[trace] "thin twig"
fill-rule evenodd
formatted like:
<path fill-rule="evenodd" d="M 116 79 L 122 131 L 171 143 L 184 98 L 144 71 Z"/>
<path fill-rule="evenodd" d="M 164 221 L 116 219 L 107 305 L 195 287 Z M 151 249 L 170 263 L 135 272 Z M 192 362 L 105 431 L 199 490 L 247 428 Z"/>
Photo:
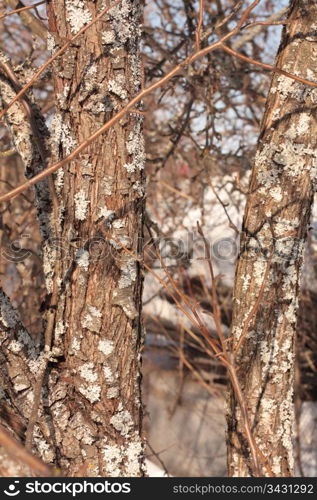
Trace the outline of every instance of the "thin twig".
<path fill-rule="evenodd" d="M 203 238 L 210 273 L 212 282 L 212 299 L 213 315 L 217 334 L 220 340 L 224 357 L 227 362 L 226 364 L 231 382 L 233 386 L 239 405 L 241 409 L 243 423 L 247 440 L 248 440 L 254 467 L 255 475 L 260 476 L 260 468 L 259 459 L 266 468 L 267 466 L 267 461 L 263 454 L 260 451 L 256 443 L 252 433 L 248 412 L 237 375 L 236 368 L 231 353 L 229 352 L 226 340 L 224 336 L 221 320 L 221 312 L 218 297 L 216 285 L 209 246 L 202 229 L 197 221 L 198 232 Z M 272 471 L 268 469 L 269 474 L 270 476 Z"/>
<path fill-rule="evenodd" d="M 0 114 L 0 121 L 4 116 L 5 114 L 15 102 L 17 102 L 37 80 L 41 75 L 50 65 L 57 58 L 62 55 L 69 46 L 88 29 L 94 24 L 98 21 L 109 11 L 121 2 L 121 0 L 116 0 L 112 5 L 108 7 L 103 9 L 94 19 L 84 26 L 72 37 L 56 52 L 39 68 L 30 80 L 17 94 L 14 99 L 11 100 Z"/>
<path fill-rule="evenodd" d="M 160 457 L 159 455 L 160 453 L 155 452 L 155 451 L 152 446 L 151 446 L 149 442 L 147 442 L 147 445 L 150 450 L 151 450 L 152 454 L 159 462 L 161 466 L 164 471 L 165 475 L 168 477 L 170 477 L 170 475 L 163 461 Z M 151 455 L 147 455 L 148 457 Z"/>
<path fill-rule="evenodd" d="M 16 14 L 18 14 L 27 10 L 30 10 L 37 7 L 38 6 L 46 3 L 46 0 L 27 6 L 24 6 L 7 12 L 0 16 L 0 20 L 6 17 Z M 12 0 L 10 3 L 10 0 L 6 0 L 7 5 L 8 4 L 13 3 Z M 14 1 L 14 2 L 18 3 L 20 3 L 15 0 Z"/>
<path fill-rule="evenodd" d="M 243 29 L 252 28 L 256 26 L 269 26 L 282 25 L 286 25 L 290 23 L 292 21 L 290 20 L 281 20 L 279 21 L 261 21 L 250 23 L 244 26 Z"/>
<path fill-rule="evenodd" d="M 233 229 L 236 233 L 238 235 L 240 235 L 240 231 L 239 230 L 232 220 L 228 212 L 226 205 L 221 199 L 213 185 L 210 179 L 210 175 L 208 178 L 209 182 L 208 182 L 219 203 L 220 203 L 224 210 L 224 211 L 229 223 L 229 228 Z"/>
<path fill-rule="evenodd" d="M 256 0 L 246 11 L 242 17 L 236 28 L 222 37 L 219 41 L 215 42 L 209 46 L 187 57 L 183 62 L 179 64 L 157 82 L 154 83 L 140 92 L 123 108 L 118 112 L 107 122 L 89 137 L 85 140 L 71 153 L 63 159 L 55 164 L 49 167 L 13 190 L 6 194 L 0 197 L 0 202 L 5 202 L 15 197 L 22 192 L 56 171 L 74 159 L 80 153 L 88 147 L 92 142 L 109 129 L 116 123 L 129 111 L 147 95 L 164 85 L 187 66 L 209 53 L 220 48 L 224 48 L 229 49 L 223 44 L 239 31 L 248 14 L 260 1 Z M 312 82 L 291 74 L 270 66 L 268 69 L 279 71 L 288 77 L 313 87 L 317 87 L 317 83 Z M 32 83 L 27 84 L 8 105 L 6 111 L 32 84 L 36 75 L 32 79 Z M 54 55 L 53 59 L 63 50 L 61 49 Z M 91 23 L 97 21 L 96 17 Z M 1 112 L 0 117 L 2 117 L 4 112 Z M 73 39 L 66 44 L 68 45 Z M 88 25 L 81 30 L 88 27 Z"/>
<path fill-rule="evenodd" d="M 199 9 L 199 19 L 197 27 L 195 34 L 196 50 L 199 51 L 200 49 L 200 35 L 202 27 L 203 21 L 204 4 L 204 0 L 200 0 Z"/>
<path fill-rule="evenodd" d="M 5 4 L 16 10 L 4 14 L 4 16 L 11 15 L 17 13 L 20 17 L 22 21 L 35 35 L 40 37 L 44 41 L 46 41 L 47 37 L 48 30 L 45 24 L 39 19 L 30 12 L 30 9 L 35 8 L 42 3 L 46 2 L 39 2 L 38 4 L 34 4 L 30 6 L 25 6 L 21 1 L 15 0 L 4 0 Z"/>
<path fill-rule="evenodd" d="M 213 315 L 217 334 L 220 340 L 223 352 L 229 363 L 230 359 L 230 355 L 228 349 L 227 343 L 224 335 L 221 320 L 221 312 L 218 297 L 217 290 L 216 281 L 213 269 L 212 261 L 210 252 L 210 248 L 201 226 L 197 221 L 197 226 L 198 232 L 203 239 L 209 270 L 211 279 L 212 291 L 212 303 Z"/>
<path fill-rule="evenodd" d="M 234 352 L 237 353 L 240 348 L 242 343 L 244 339 L 247 334 L 250 323 L 255 321 L 256 315 L 261 303 L 261 302 L 268 279 L 271 267 L 273 257 L 275 249 L 275 244 L 274 244 L 276 236 L 272 224 L 268 221 L 272 235 L 272 247 L 268 259 L 266 267 L 260 289 L 257 298 L 255 302 L 250 310 L 237 344 L 234 349 Z"/>
<path fill-rule="evenodd" d="M 186 199 L 193 201 L 193 197 L 183 192 L 167 183 L 167 182 L 161 180 L 156 182 L 159 182 L 157 183 L 165 187 L 169 190 Z"/>
<path fill-rule="evenodd" d="M 304 84 L 308 84 L 313 87 L 317 88 L 317 83 L 309 81 L 309 82 L 305 79 L 296 75 L 291 75 L 287 72 L 275 66 L 270 65 L 256 60 L 249 57 L 221 43 L 221 48 L 226 52 L 240 59 L 268 70 L 276 72 L 292 78 L 294 80 Z"/>

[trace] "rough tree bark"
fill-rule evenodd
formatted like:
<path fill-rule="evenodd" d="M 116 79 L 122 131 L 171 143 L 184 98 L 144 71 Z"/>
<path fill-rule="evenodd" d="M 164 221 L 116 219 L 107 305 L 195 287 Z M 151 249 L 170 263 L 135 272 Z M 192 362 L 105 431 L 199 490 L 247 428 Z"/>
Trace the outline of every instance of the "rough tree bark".
<path fill-rule="evenodd" d="M 10 320 L 11 307 L 5 294 L 0 295 L 3 314 L 0 318 L 1 337 L 4 356 L 2 377 L 7 376 L 9 389 L 6 393 L 10 411 L 18 413 L 20 419 L 19 436 L 26 434 L 26 444 L 47 462 L 56 464 L 68 476 L 138 476 L 143 474 L 142 408 L 140 390 L 140 350 L 142 343 L 141 306 L 142 278 L 140 266 L 132 256 L 142 257 L 144 202 L 144 142 L 142 132 L 143 116 L 139 110 L 133 110 L 105 135 L 97 139 L 74 161 L 52 179 L 37 188 L 37 206 L 42 228 L 44 271 L 47 286 L 45 346 L 40 353 L 15 316 Z M 45 153 L 54 161 L 63 157 L 90 135 L 127 102 L 140 88 L 142 80 L 139 49 L 142 1 L 122 0 L 100 21 L 94 24 L 52 65 L 56 99 L 56 112 L 52 125 L 50 142 Z M 112 2 L 108 0 L 49 0 L 48 5 L 49 30 L 48 47 L 54 51 Z M 33 137 L 29 127 L 25 141 L 18 151 L 27 149 L 28 157 L 23 159 L 29 173 L 34 174 L 34 162 L 30 161 Z M 16 380 L 18 365 L 24 367 L 20 383 Z M 12 107 L 12 112 L 21 112 L 21 104 Z M 12 98 L 9 94 L 4 104 Z M 16 130 L 17 138 L 22 133 Z"/>
<path fill-rule="evenodd" d="M 105 136 L 99 138 L 75 161 L 56 177 L 55 187 L 59 202 L 58 226 L 62 259 L 47 274 L 59 287 L 55 318 L 54 347 L 60 350 L 60 361 L 50 373 L 48 388 L 50 407 L 56 442 L 63 469 L 72 475 L 84 472 L 93 475 L 142 475 L 141 411 L 139 361 L 141 341 L 141 273 L 137 263 L 122 247 L 128 248 L 137 256 L 142 246 L 142 232 L 144 205 L 144 154 L 142 130 L 142 116 L 136 112 L 128 115 Z M 58 103 L 54 124 L 56 154 L 62 157 L 94 131 L 140 89 L 141 79 L 139 49 L 141 2 L 124 0 L 111 10 L 103 22 L 94 24 L 54 67 L 54 80 Z M 50 42 L 53 46 L 74 34 L 111 2 L 51 0 L 48 7 L 49 25 L 52 36 Z M 53 295 L 55 283 L 48 283 Z"/>
<path fill-rule="evenodd" d="M 316 115 L 317 91 L 276 72 L 273 78 L 267 102 L 251 178 L 243 225 L 240 253 L 236 272 L 232 329 L 233 347 L 236 351 L 235 360 L 248 410 L 254 436 L 257 444 L 261 475 L 291 476 L 293 472 L 293 424 L 294 418 L 293 395 L 294 351 L 297 306 L 304 246 L 310 218 L 311 208 L 316 181 L 317 154 L 316 143 L 317 138 Z M 290 22 L 284 29 L 276 63 L 278 68 L 313 81 L 317 81 L 317 52 L 315 44 L 317 29 L 317 5 L 313 0 L 293 0 L 290 5 L 289 18 Z M 231 391 L 228 409 L 228 471 L 230 476 L 249 476 L 254 474 L 235 394 Z M 260 303 L 255 314 L 256 302 Z"/>

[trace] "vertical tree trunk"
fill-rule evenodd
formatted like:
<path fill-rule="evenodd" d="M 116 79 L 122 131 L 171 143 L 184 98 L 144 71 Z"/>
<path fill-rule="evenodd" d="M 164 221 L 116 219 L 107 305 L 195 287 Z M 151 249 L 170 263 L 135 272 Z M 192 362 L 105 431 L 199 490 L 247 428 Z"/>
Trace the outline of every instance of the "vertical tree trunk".
<path fill-rule="evenodd" d="M 136 110 L 125 117 L 106 134 L 96 140 L 55 178 L 55 209 L 52 220 L 52 233 L 56 239 L 50 239 L 46 248 L 45 269 L 48 290 L 51 294 L 50 319 L 54 325 L 51 347 L 55 357 L 45 381 L 47 392 L 46 409 L 52 431 L 42 447 L 67 475 L 134 476 L 142 475 L 143 446 L 141 437 L 140 358 L 142 331 L 140 318 L 142 279 L 139 264 L 126 250 L 141 256 L 144 203 L 144 145 L 142 133 L 142 114 Z M 104 123 L 140 89 L 141 77 L 139 50 L 141 1 L 123 0 L 100 21 L 91 26 L 54 65 L 53 72 L 57 103 L 53 127 L 53 150 L 55 157 L 62 158 Z M 48 4 L 49 30 L 49 44 L 54 50 L 96 16 L 111 1 L 71 0 L 51 0 Z"/>
<path fill-rule="evenodd" d="M 293 472 L 293 423 L 294 417 L 293 396 L 294 348 L 299 282 L 305 241 L 309 223 L 314 189 L 316 181 L 317 153 L 316 143 L 317 139 L 316 115 L 317 91 L 276 71 L 273 78 L 267 102 L 251 179 L 243 226 L 241 246 L 235 281 L 232 330 L 233 346 L 236 351 L 235 360 L 257 447 L 262 475 L 291 476 Z M 276 63 L 278 68 L 311 81 L 317 82 L 317 63 L 316 38 L 317 4 L 311 0 L 293 0 L 290 7 L 289 24 L 285 27 Z M 228 412 L 228 470 L 230 476 L 248 476 L 253 474 L 250 452 L 246 441 L 235 394 L 231 391 Z M 257 299 L 260 305 L 256 308 Z"/>

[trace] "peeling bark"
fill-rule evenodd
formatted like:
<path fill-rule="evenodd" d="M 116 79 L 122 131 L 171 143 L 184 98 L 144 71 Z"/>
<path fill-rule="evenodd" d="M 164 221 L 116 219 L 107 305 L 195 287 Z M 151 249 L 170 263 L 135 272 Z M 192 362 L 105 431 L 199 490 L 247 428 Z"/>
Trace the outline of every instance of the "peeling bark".
<path fill-rule="evenodd" d="M 304 246 L 310 218 L 313 195 L 316 186 L 317 150 L 316 140 L 317 136 L 316 117 L 317 91 L 276 72 L 273 78 L 267 102 L 251 178 L 243 225 L 240 253 L 236 273 L 232 328 L 232 348 L 238 348 L 243 329 L 246 333 L 237 352 L 235 360 L 242 389 L 249 413 L 253 432 L 258 448 L 266 458 L 269 468 L 262 465 L 261 474 L 265 476 L 270 468 L 274 475 L 283 477 L 293 475 L 293 429 L 294 415 L 293 392 L 294 362 L 294 344 L 299 286 Z M 317 5 L 313 0 L 293 0 L 290 7 L 289 24 L 285 27 L 276 63 L 278 68 L 313 81 L 317 81 L 317 51 L 315 42 L 317 29 Z M 240 413 L 235 395 L 231 390 L 228 407 L 228 470 L 230 476 L 249 476 L 253 474 L 250 452 L 244 436 Z M 266 270 L 268 271 L 263 295 L 255 316 L 250 319 L 249 315 L 259 295 Z"/>

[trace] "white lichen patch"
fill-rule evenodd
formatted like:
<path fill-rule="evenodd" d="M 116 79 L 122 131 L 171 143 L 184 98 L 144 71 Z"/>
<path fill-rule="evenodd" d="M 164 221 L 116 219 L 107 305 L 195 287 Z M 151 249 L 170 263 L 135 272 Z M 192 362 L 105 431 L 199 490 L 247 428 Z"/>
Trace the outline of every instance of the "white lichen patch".
<path fill-rule="evenodd" d="M 56 93 L 56 98 L 58 102 L 60 109 L 65 110 L 67 110 L 68 105 L 67 103 L 67 99 L 69 95 L 70 89 L 70 85 L 66 84 L 65 83 L 62 93 Z"/>
<path fill-rule="evenodd" d="M 264 278 L 265 272 L 267 267 L 267 263 L 265 259 L 260 259 L 262 260 L 257 260 L 254 264 L 254 275 L 253 277 L 255 282 L 259 287 L 262 285 Z"/>
<path fill-rule="evenodd" d="M 115 213 L 114 211 L 110 210 L 105 207 L 101 207 L 99 208 L 98 219 L 103 218 L 107 220 L 111 220 L 113 217 Z"/>
<path fill-rule="evenodd" d="M 71 342 L 70 349 L 70 354 L 74 353 L 79 351 L 81 347 L 81 341 L 78 337 L 74 337 Z"/>
<path fill-rule="evenodd" d="M 124 75 L 119 74 L 121 75 L 117 75 L 115 79 L 110 79 L 108 82 L 108 90 L 120 98 L 120 99 L 125 100 L 128 96 L 128 94 L 126 88 L 126 80 L 124 76 Z"/>
<path fill-rule="evenodd" d="M 106 365 L 103 367 L 103 371 L 105 379 L 108 384 L 110 384 L 114 383 L 115 379 L 115 377 L 111 369 L 108 365 Z"/>
<path fill-rule="evenodd" d="M 262 186 L 259 190 L 260 193 L 266 194 L 266 189 L 276 186 L 278 182 L 279 168 L 273 164 L 271 159 L 274 152 L 268 145 L 264 145 L 262 148 L 257 151 L 255 158 L 255 163 L 259 166 L 258 175 L 258 181 Z"/>
<path fill-rule="evenodd" d="M 18 353 L 23 349 L 23 346 L 19 341 L 13 340 L 9 343 L 8 347 L 12 352 L 17 354 Z"/>
<path fill-rule="evenodd" d="M 89 265 L 89 252 L 86 250 L 82 249 L 78 249 L 77 253 L 75 258 L 78 265 L 78 266 L 82 268 L 86 271 L 88 271 Z"/>
<path fill-rule="evenodd" d="M 288 136 L 291 138 L 296 137 L 303 135 L 304 136 L 308 133 L 311 126 L 311 118 L 310 114 L 306 112 L 301 112 L 296 121 L 293 122 L 288 132 Z"/>
<path fill-rule="evenodd" d="M 109 477 L 117 477 L 122 475 L 121 470 L 121 465 L 124 458 L 121 447 L 116 445 L 106 445 L 103 450 L 103 455 L 104 467 L 106 472 Z"/>
<path fill-rule="evenodd" d="M 275 109 L 274 110 L 272 114 L 272 119 L 273 121 L 277 119 L 281 116 L 281 108 L 279 107 Z"/>
<path fill-rule="evenodd" d="M 55 338 L 55 342 L 57 345 L 61 343 L 62 336 L 64 335 L 66 328 L 66 326 L 63 321 L 58 321 L 55 326 L 54 334 Z"/>
<path fill-rule="evenodd" d="M 271 345 L 269 345 L 267 340 L 263 340 L 259 342 L 260 353 L 260 357 L 262 362 L 262 369 L 261 374 L 262 372 L 262 378 L 265 380 L 267 376 L 267 371 L 269 367 L 269 365 L 273 356 Z"/>
<path fill-rule="evenodd" d="M 251 275 L 249 274 L 244 274 L 246 275 L 242 276 L 242 290 L 245 291 L 247 290 L 251 282 Z"/>
<path fill-rule="evenodd" d="M 285 318 L 288 322 L 290 324 L 296 325 L 297 314 L 298 304 L 297 300 L 293 300 L 287 309 L 284 313 Z"/>
<path fill-rule="evenodd" d="M 285 266 L 287 265 L 294 264 L 301 255 L 301 246 L 300 242 L 294 243 L 295 242 L 294 238 L 290 236 L 291 237 L 281 237 L 276 240 L 275 244 L 274 261 Z"/>
<path fill-rule="evenodd" d="M 118 285 L 120 289 L 126 288 L 129 287 L 135 282 L 137 273 L 136 268 L 136 264 L 134 259 L 130 257 L 128 257 L 120 268 L 121 270 L 121 274 Z"/>
<path fill-rule="evenodd" d="M 86 219 L 87 215 L 88 208 L 90 201 L 86 199 L 86 194 L 85 192 L 82 188 L 80 191 L 76 193 L 74 197 L 75 203 L 75 218 L 78 220 L 83 221 Z"/>
<path fill-rule="evenodd" d="M 42 373 L 46 366 L 49 353 L 43 352 L 41 352 L 37 359 L 34 359 L 28 360 L 28 365 L 31 372 L 36 375 Z"/>
<path fill-rule="evenodd" d="M 132 19 L 137 19 L 137 14 L 136 10 L 133 14 L 133 10 L 137 9 L 139 7 L 137 5 L 133 5 L 133 3 L 126 0 L 122 0 L 119 5 L 114 6 L 109 13 L 111 18 L 111 24 L 116 35 L 116 39 L 119 45 L 125 44 L 135 33 L 138 27 L 138 23 L 133 23 Z"/>
<path fill-rule="evenodd" d="M 85 311 L 85 315 L 83 320 L 82 321 L 82 326 L 93 332 L 99 333 L 98 332 L 100 331 L 102 318 L 102 314 L 96 307 L 89 305 L 87 305 Z"/>
<path fill-rule="evenodd" d="M 120 410 L 111 417 L 110 422 L 113 427 L 123 436 L 127 436 L 131 431 L 134 425 L 133 419 L 129 411 L 125 410 Z"/>
<path fill-rule="evenodd" d="M 276 79 L 277 85 L 271 88 L 271 94 L 277 93 L 281 99 L 281 100 L 285 100 L 291 96 L 296 99 L 300 99 L 304 88 L 305 88 L 303 84 L 297 82 L 291 78 L 284 75 L 279 75 Z"/>
<path fill-rule="evenodd" d="M 281 476 L 281 457 L 279 456 L 273 456 L 272 465 L 271 467 L 272 471 L 275 475 L 277 477 Z"/>
<path fill-rule="evenodd" d="M 142 74 L 139 62 L 139 54 L 131 54 L 129 57 L 129 61 L 131 64 L 132 73 L 133 77 L 134 91 L 137 92 L 139 91 L 141 86 L 142 80 Z"/>
<path fill-rule="evenodd" d="M 110 387 L 107 391 L 107 398 L 110 399 L 116 399 L 119 395 L 119 388 L 115 386 L 114 387 Z"/>
<path fill-rule="evenodd" d="M 126 144 L 127 152 L 131 157 L 131 160 L 124 165 L 124 167 L 127 171 L 131 173 L 135 172 L 137 168 L 141 171 L 144 167 L 145 163 L 145 145 L 142 127 L 143 120 L 138 119 L 133 130 L 129 134 L 128 140 Z"/>
<path fill-rule="evenodd" d="M 18 321 L 18 316 L 16 312 L 13 308 L 9 301 L 9 300 L 4 294 L 1 290 L 0 292 L 0 321 L 4 326 L 9 328 L 13 328 L 17 325 Z"/>
<path fill-rule="evenodd" d="M 101 388 L 100 386 L 96 385 L 91 385 L 87 387 L 81 386 L 78 388 L 79 392 L 88 400 L 92 403 L 93 403 L 100 400 Z"/>
<path fill-rule="evenodd" d="M 111 44 L 113 44 L 115 40 L 115 34 L 113 30 L 112 29 L 108 29 L 102 33 L 102 43 L 106 45 Z"/>
<path fill-rule="evenodd" d="M 287 453 L 287 458 L 289 462 L 291 471 L 293 470 L 294 466 L 293 441 L 295 421 L 294 399 L 293 390 L 293 386 L 291 385 L 288 391 L 284 400 L 281 405 L 280 410 L 280 427 L 278 430 L 278 434 L 282 439 L 282 443 Z"/>
<path fill-rule="evenodd" d="M 292 232 L 298 229 L 300 222 L 298 218 L 299 217 L 295 217 L 291 220 L 287 219 L 280 219 L 274 223 L 274 234 L 278 237 L 284 236 L 286 232 L 287 233 Z"/>
<path fill-rule="evenodd" d="M 6 114 L 7 120 L 7 124 L 11 130 L 11 133 L 14 144 L 17 151 L 20 155 L 26 168 L 31 166 L 34 158 L 34 144 L 32 140 L 32 130 L 28 119 L 26 120 L 24 109 L 20 103 L 16 103 L 7 110 Z M 4 106 L 14 98 L 16 94 L 10 84 L 4 79 L 0 79 L 0 98 L 1 106 Z M 1 52 L 0 56 L 3 62 L 7 64 L 11 64 L 9 58 Z"/>
<path fill-rule="evenodd" d="M 42 459 L 46 463 L 52 463 L 54 462 L 55 456 L 54 450 L 49 443 L 48 444 L 42 436 L 34 434 L 34 441 L 39 454 Z"/>
<path fill-rule="evenodd" d="M 94 369 L 95 368 L 93 363 L 92 362 L 88 362 L 86 363 L 80 367 L 79 372 L 81 377 L 87 382 L 96 382 L 98 378 L 98 376 Z"/>
<path fill-rule="evenodd" d="M 103 371 L 106 381 L 107 382 L 113 382 L 113 374 L 111 368 L 109 366 L 105 366 L 103 367 Z"/>
<path fill-rule="evenodd" d="M 54 36 L 48 30 L 47 35 L 46 41 L 47 45 L 47 50 L 52 53 L 56 48 L 56 44 Z"/>
<path fill-rule="evenodd" d="M 273 398 L 263 397 L 260 397 L 260 402 L 262 413 L 262 418 L 261 416 L 262 424 L 262 425 L 266 425 L 270 426 L 273 418 L 272 414 L 274 414 L 276 410 L 276 402 Z"/>
<path fill-rule="evenodd" d="M 105 356 L 109 356 L 114 350 L 114 343 L 112 340 L 106 339 L 101 339 L 98 344 L 98 350 L 104 354 Z"/>
<path fill-rule="evenodd" d="M 143 445 L 141 440 L 136 433 L 135 439 L 131 441 L 128 445 L 126 452 L 126 459 L 125 472 L 128 477 L 138 477 L 140 474 L 140 470 L 143 457 Z"/>
<path fill-rule="evenodd" d="M 117 219 L 113 222 L 112 227 L 115 229 L 120 229 L 124 228 L 126 224 L 124 219 Z"/>
<path fill-rule="evenodd" d="M 61 169 L 58 169 L 55 175 L 55 184 L 56 194 L 59 195 L 61 194 L 64 183 L 64 171 L 61 167 Z"/>
<path fill-rule="evenodd" d="M 90 12 L 85 6 L 85 2 L 82 0 L 67 0 L 66 5 L 67 19 L 70 25 L 72 33 L 74 34 L 78 33 L 83 26 L 91 21 L 92 17 Z"/>
<path fill-rule="evenodd" d="M 64 150 L 67 155 L 71 153 L 75 148 L 77 144 L 73 137 L 70 127 L 65 123 L 64 123 L 62 115 L 60 113 L 56 113 L 52 121 L 51 128 L 52 132 L 51 137 L 52 144 L 59 147 L 60 143 L 62 145 Z"/>
<path fill-rule="evenodd" d="M 49 242 L 45 241 L 44 243 L 43 254 L 43 269 L 45 277 L 45 283 L 48 293 L 51 293 L 53 289 L 53 279 L 56 257 L 56 253 L 49 243 Z"/>
<path fill-rule="evenodd" d="M 270 189 L 269 193 L 272 198 L 274 198 L 275 201 L 280 202 L 283 198 L 283 194 L 280 186 L 273 187 L 275 188 Z"/>

